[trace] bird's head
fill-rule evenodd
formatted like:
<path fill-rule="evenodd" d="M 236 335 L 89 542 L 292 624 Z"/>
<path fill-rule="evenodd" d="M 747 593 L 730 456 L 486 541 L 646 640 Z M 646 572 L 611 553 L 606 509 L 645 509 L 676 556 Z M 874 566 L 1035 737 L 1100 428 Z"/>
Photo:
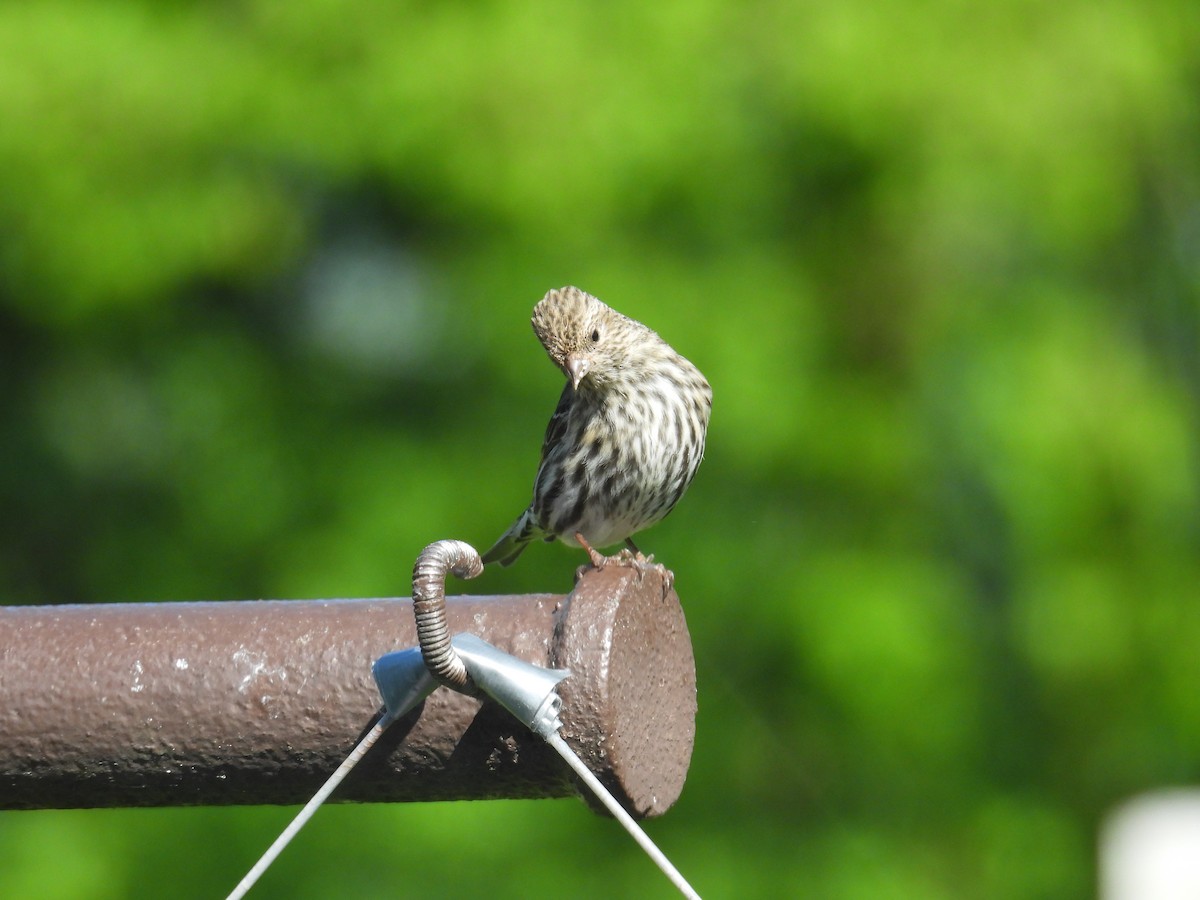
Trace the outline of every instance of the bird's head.
<path fill-rule="evenodd" d="M 550 358 L 566 375 L 577 392 L 582 384 L 600 387 L 619 377 L 629 364 L 631 350 L 637 345 L 638 337 L 655 334 L 647 328 L 613 310 L 597 298 L 575 287 L 567 286 L 547 293 L 533 310 L 532 326 Z"/>

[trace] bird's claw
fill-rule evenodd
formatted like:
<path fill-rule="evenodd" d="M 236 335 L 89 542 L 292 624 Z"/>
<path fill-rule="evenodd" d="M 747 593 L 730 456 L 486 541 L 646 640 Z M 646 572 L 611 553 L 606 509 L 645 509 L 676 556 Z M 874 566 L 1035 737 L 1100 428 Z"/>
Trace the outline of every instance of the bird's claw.
<path fill-rule="evenodd" d="M 609 558 L 616 564 L 633 568 L 637 574 L 639 584 L 643 581 L 648 572 L 655 572 L 661 577 L 663 589 L 663 596 L 666 597 L 673 590 L 674 573 L 663 564 L 654 562 L 653 554 L 645 555 L 640 552 L 635 553 L 623 548 L 615 558 Z"/>
<path fill-rule="evenodd" d="M 577 533 L 576 538 L 587 552 L 591 561 L 590 566 L 579 566 L 574 577 L 577 583 L 588 569 L 604 570 L 608 565 L 614 565 L 631 568 L 637 573 L 639 583 L 643 581 L 648 571 L 656 571 L 662 579 L 664 597 L 673 590 L 674 573 L 661 563 L 655 563 L 653 554 L 648 555 L 624 547 L 613 556 L 605 556 L 591 546 L 581 535 Z"/>

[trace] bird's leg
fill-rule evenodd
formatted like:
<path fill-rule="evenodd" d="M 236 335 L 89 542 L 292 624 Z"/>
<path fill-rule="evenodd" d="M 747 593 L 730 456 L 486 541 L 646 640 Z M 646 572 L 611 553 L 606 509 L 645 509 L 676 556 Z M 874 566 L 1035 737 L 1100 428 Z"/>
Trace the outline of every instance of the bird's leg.
<path fill-rule="evenodd" d="M 580 545 L 588 554 L 593 567 L 599 569 L 603 569 L 610 560 L 590 545 L 581 532 L 576 532 L 574 536 L 577 541 Z"/>
<path fill-rule="evenodd" d="M 627 537 L 625 540 L 626 547 L 620 551 L 620 556 L 623 560 L 627 560 L 631 565 L 641 571 L 651 567 L 654 562 L 654 554 L 647 555 L 642 552 L 633 541 L 631 537 Z M 663 569 L 660 563 L 658 568 Z"/>

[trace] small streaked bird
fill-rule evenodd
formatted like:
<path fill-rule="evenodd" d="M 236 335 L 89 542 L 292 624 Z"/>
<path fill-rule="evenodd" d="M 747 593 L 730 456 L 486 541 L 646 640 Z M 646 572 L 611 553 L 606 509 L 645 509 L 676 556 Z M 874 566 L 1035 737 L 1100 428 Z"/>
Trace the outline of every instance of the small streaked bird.
<path fill-rule="evenodd" d="M 649 328 L 621 314 L 584 291 L 570 286 L 548 292 L 534 308 L 531 325 L 551 360 L 568 379 L 546 431 L 531 504 L 482 559 L 510 566 L 532 540 L 559 541 L 585 549 L 597 567 L 606 561 L 595 549 L 623 542 L 644 561 L 630 537 L 660 521 L 672 510 L 691 482 L 702 459 L 712 400 L 711 387 L 700 371 Z"/>

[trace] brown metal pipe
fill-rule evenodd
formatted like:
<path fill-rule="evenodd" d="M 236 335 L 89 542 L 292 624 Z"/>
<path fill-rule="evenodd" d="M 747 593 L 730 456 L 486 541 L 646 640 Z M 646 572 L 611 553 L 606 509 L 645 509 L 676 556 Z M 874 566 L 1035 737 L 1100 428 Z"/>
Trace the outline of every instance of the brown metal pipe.
<path fill-rule="evenodd" d="M 0 608 L 0 809 L 304 803 L 352 748 L 382 705 L 369 668 L 383 653 L 417 644 L 412 605 L 408 599 L 210 602 Z M 585 573 L 571 594 L 448 598 L 450 632 L 472 632 L 521 660 L 573 670 L 560 687 L 564 738 L 636 816 L 660 815 L 678 799 L 690 761 L 696 705 L 694 661 L 682 609 L 657 572 L 612 565 Z M 558 797 L 576 793 L 569 772 L 552 750 L 499 707 L 442 688 L 393 725 L 333 797 L 343 801 L 426 801 L 456 799 Z"/>

